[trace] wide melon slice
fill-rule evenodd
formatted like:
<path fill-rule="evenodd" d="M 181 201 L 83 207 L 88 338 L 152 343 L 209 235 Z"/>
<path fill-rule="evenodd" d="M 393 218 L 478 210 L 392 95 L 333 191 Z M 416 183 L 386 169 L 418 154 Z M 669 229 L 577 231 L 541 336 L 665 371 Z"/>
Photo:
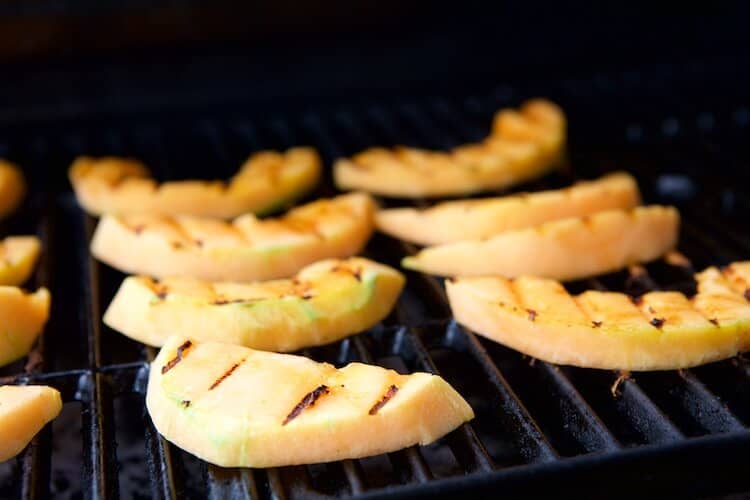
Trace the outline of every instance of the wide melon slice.
<path fill-rule="evenodd" d="M 432 245 L 474 239 L 486 238 L 504 231 L 532 226 L 553 220 L 588 215 L 604 210 L 632 208 L 640 204 L 640 195 L 635 179 L 627 173 L 619 172 L 602 177 L 598 180 L 579 182 L 569 188 L 491 198 L 443 202 L 427 209 L 405 208 L 384 209 L 376 213 L 376 228 L 382 232 L 403 240 L 423 245 Z"/>
<path fill-rule="evenodd" d="M 45 425 L 57 417 L 62 408 L 62 402 L 60 394 L 56 389 L 45 386 L 7 386 L 0 386 L 0 462 L 8 460 L 19 454 Z"/>
<path fill-rule="evenodd" d="M 485 240 L 473 240 L 427 247 L 413 256 L 404 258 L 401 264 L 407 268 L 444 276 L 474 276 L 497 275 L 507 277 L 528 275 L 563 280 L 573 280 L 614 271 L 630 264 L 654 260 L 676 246 L 679 230 L 679 213 L 672 207 L 648 206 L 625 210 L 615 210 L 599 212 L 589 216 L 552 221 L 530 228 L 507 231 Z"/>
<path fill-rule="evenodd" d="M 26 355 L 41 332 L 49 316 L 50 304 L 50 294 L 46 288 L 41 288 L 32 294 L 27 293 L 17 287 L 5 286 L 0 286 L 0 366 L 10 363 Z"/>
<path fill-rule="evenodd" d="M 224 467 L 271 467 L 351 459 L 390 452 L 416 444 L 431 443 L 473 417 L 472 409 L 448 383 L 438 376 L 425 373 L 405 375 L 376 366 L 354 363 L 340 369 L 299 356 L 258 351 L 240 346 L 211 342 L 201 343 L 188 338 L 175 336 L 168 339 L 151 366 L 147 397 L 147 407 L 156 428 L 169 441 L 207 461 Z"/>
<path fill-rule="evenodd" d="M 21 285 L 27 281 L 31 274 L 40 252 L 41 245 L 39 239 L 34 236 L 15 236 L 6 238 L 0 242 L 0 286 L 6 285 L 13 286 Z"/>
<path fill-rule="evenodd" d="M 411 198 L 458 196 L 481 191 L 504 188 L 540 176 L 559 164 L 564 151 L 566 132 L 565 116 L 557 106 L 547 100 L 535 99 L 525 103 L 519 111 L 507 109 L 497 113 L 491 134 L 481 143 L 465 145 L 449 151 L 432 151 L 398 146 L 392 149 L 372 148 L 347 159 L 338 160 L 334 166 L 334 179 L 340 189 L 357 189 L 385 196 Z"/>
<path fill-rule="evenodd" d="M 189 278 L 169 278 L 159 281 L 141 276 L 126 278 L 103 317 L 106 325 L 138 341 L 160 347 L 170 335 L 177 331 L 199 341 L 216 341 L 242 345 L 256 349 L 285 352 L 332 342 L 372 327 L 390 312 L 404 285 L 404 277 L 394 269 L 363 258 L 351 258 L 346 260 L 323 260 L 306 267 L 292 279 L 244 284 L 236 283 L 212 283 Z"/>
<path fill-rule="evenodd" d="M 78 157 L 70 168 L 69 177 L 79 202 L 91 215 L 113 214 L 188 215 L 224 218 L 231 218 L 250 212 L 260 215 L 276 211 L 287 206 L 310 190 L 318 181 L 321 169 L 321 160 L 313 148 L 293 148 L 283 152 L 265 151 L 252 154 L 235 176 L 228 182 L 191 180 L 167 182 L 159 184 L 152 178 L 149 170 L 140 162 L 130 159 L 111 157 L 98 158 Z"/>
<path fill-rule="evenodd" d="M 589 291 L 572 297 L 558 281 L 524 277 L 513 280 L 498 277 L 460 278 L 447 282 L 447 293 L 456 320 L 479 334 L 536 358 L 554 363 L 596 368 L 626 370 L 657 370 L 685 368 L 727 358 L 750 349 L 750 261 L 734 263 L 723 271 L 712 267 L 696 275 L 698 293 L 691 298 L 677 292 L 658 291 L 648 293 L 636 298 L 613 292 Z"/>
<path fill-rule="evenodd" d="M 26 192 L 26 185 L 23 174 L 20 168 L 14 164 L 0 158 L 0 218 L 4 218 L 14 211 L 23 198 Z"/>
<path fill-rule="evenodd" d="M 327 258 L 345 258 L 360 252 L 372 234 L 375 203 L 367 194 L 354 193 L 333 198 L 319 200 L 293 209 L 280 218 L 260 220 L 250 213 L 229 222 L 207 218 L 142 215 L 107 215 L 101 219 L 93 237 L 90 251 L 100 260 L 126 273 L 148 275 L 157 277 L 188 276 L 211 281 L 255 281 L 290 277 L 308 264 Z"/>

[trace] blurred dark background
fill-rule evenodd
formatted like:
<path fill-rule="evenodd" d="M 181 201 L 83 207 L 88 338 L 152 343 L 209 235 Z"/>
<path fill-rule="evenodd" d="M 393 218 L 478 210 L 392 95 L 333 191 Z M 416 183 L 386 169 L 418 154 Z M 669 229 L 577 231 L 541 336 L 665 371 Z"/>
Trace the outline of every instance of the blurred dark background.
<path fill-rule="evenodd" d="M 379 0 L 311 2 L 277 1 L 270 2 L 103 0 L 0 2 L 0 126 L 19 126 L 37 121 L 83 119 L 154 113 L 162 117 L 185 110 L 240 109 L 254 111 L 323 107 L 376 99 L 406 99 L 415 96 L 481 93 L 505 84 L 523 88 L 524 83 L 582 79 L 631 71 L 637 87 L 627 91 L 660 101 L 674 97 L 715 102 L 743 97 L 747 81 L 748 11 L 741 3 L 715 2 L 676 6 L 644 2 L 609 5 L 561 2 L 444 2 Z M 654 71 L 674 75 L 673 79 L 649 82 Z"/>

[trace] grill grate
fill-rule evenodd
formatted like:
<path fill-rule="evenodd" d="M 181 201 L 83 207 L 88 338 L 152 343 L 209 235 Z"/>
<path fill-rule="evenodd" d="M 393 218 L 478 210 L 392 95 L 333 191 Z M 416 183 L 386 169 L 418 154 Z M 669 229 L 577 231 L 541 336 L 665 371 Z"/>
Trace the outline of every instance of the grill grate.
<path fill-rule="evenodd" d="M 63 414 L 15 461 L 0 465 L 0 498 L 175 498 L 288 498 L 343 495 L 382 496 L 448 495 L 464 489 L 531 494 L 550 487 L 574 487 L 578 496 L 627 496 L 648 487 L 650 494 L 695 495 L 748 489 L 744 470 L 730 458 L 750 449 L 750 363 L 741 357 L 689 370 L 637 374 L 620 382 L 615 396 L 610 392 L 618 373 L 550 365 L 477 337 L 452 321 L 440 280 L 409 272 L 407 288 L 393 313 L 377 328 L 341 342 L 304 351 L 309 357 L 339 365 L 357 360 L 405 371 L 422 370 L 441 374 L 466 397 L 478 417 L 431 446 L 412 448 L 377 457 L 319 465 L 256 470 L 219 468 L 206 464 L 166 442 L 153 428 L 143 406 L 148 366 L 155 352 L 109 330 L 99 319 L 123 276 L 91 259 L 86 246 L 96 222 L 80 211 L 64 180 L 65 169 L 75 154 L 114 154 L 139 156 L 165 177 L 229 175 L 249 151 L 313 143 L 328 161 L 370 145 L 403 143 L 443 148 L 481 137 L 494 110 L 519 99 L 505 87 L 485 98 L 441 99 L 401 106 L 377 106 L 319 114 L 309 113 L 298 119 L 276 116 L 258 123 L 238 118 L 204 118 L 188 123 L 141 123 L 127 129 L 116 123 L 101 128 L 52 131 L 42 136 L 9 135 L 0 152 L 30 169 L 34 193 L 19 214 L 2 227 L 3 233 L 37 232 L 44 238 L 46 252 L 31 286 L 49 285 L 54 297 L 51 322 L 25 366 L 19 362 L 0 370 L 3 383 L 47 383 L 61 390 L 65 404 Z M 568 184 L 574 177 L 590 177 L 617 167 L 635 171 L 648 201 L 677 202 L 685 215 L 680 248 L 697 269 L 750 256 L 750 240 L 741 230 L 750 198 L 741 170 L 726 173 L 731 182 L 713 179 L 705 167 L 721 160 L 744 165 L 749 158 L 740 141 L 749 124 L 740 111 L 727 117 L 701 114 L 693 127 L 687 119 L 623 124 L 608 135 L 573 120 L 571 152 L 576 171 L 556 174 L 518 189 L 543 189 Z M 568 285 L 573 289 L 592 288 L 634 291 L 652 288 L 691 290 L 690 271 L 661 263 L 646 265 L 647 275 L 635 280 L 623 272 Z M 414 247 L 377 234 L 366 250 L 368 256 L 395 266 Z M 333 194 L 330 174 L 316 195 Z"/>

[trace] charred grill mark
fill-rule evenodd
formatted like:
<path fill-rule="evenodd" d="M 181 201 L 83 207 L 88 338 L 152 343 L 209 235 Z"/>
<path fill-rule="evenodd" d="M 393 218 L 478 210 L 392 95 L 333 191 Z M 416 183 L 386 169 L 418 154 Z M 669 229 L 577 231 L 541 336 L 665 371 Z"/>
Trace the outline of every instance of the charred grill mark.
<path fill-rule="evenodd" d="M 661 329 L 666 320 L 665 318 L 653 318 L 650 322 L 650 324 L 659 329 Z"/>
<path fill-rule="evenodd" d="M 598 328 L 602 326 L 602 321 L 592 321 L 592 324 L 593 328 Z"/>
<path fill-rule="evenodd" d="M 181 403 L 184 408 L 188 408 L 191 404 L 191 401 L 187 400 L 182 400 Z"/>
<path fill-rule="evenodd" d="M 194 239 L 194 243 L 197 247 L 202 248 L 204 244 L 203 240 L 199 239 Z"/>
<path fill-rule="evenodd" d="M 183 360 L 184 355 L 185 355 L 187 350 L 191 348 L 193 344 L 189 339 L 182 344 L 178 348 L 175 357 L 162 367 L 161 373 L 164 374 L 166 373 Z"/>
<path fill-rule="evenodd" d="M 161 300 L 165 300 L 168 294 L 167 290 L 162 288 L 156 292 L 156 296 Z"/>
<path fill-rule="evenodd" d="M 133 232 L 137 235 L 140 235 L 143 231 L 145 229 L 145 225 L 141 224 L 137 225 L 132 228 Z"/>
<path fill-rule="evenodd" d="M 287 416 L 281 425 L 286 425 L 303 412 L 307 408 L 313 406 L 320 397 L 324 394 L 328 394 L 330 391 L 327 385 L 320 385 L 312 391 L 306 394 L 302 399 L 292 410 Z"/>
<path fill-rule="evenodd" d="M 178 241 L 173 241 L 172 240 L 171 245 L 173 249 L 180 249 L 184 247 L 184 245 L 182 242 Z"/>
<path fill-rule="evenodd" d="M 533 322 L 534 322 L 538 314 L 535 310 L 531 309 L 526 309 L 526 310 L 528 313 L 528 319 Z"/>
<path fill-rule="evenodd" d="M 304 300 L 309 300 L 313 298 L 314 297 L 312 294 L 308 293 L 305 293 L 300 297 Z"/>
<path fill-rule="evenodd" d="M 341 272 L 349 274 L 353 276 L 356 280 L 361 282 L 361 277 L 362 269 L 360 268 L 353 269 L 343 266 L 337 265 L 331 268 L 331 272 Z"/>
<path fill-rule="evenodd" d="M 714 325 L 717 326 L 719 326 L 719 323 L 717 319 L 715 318 L 709 318 L 708 321 Z"/>
<path fill-rule="evenodd" d="M 743 296 L 744 294 L 744 298 L 749 302 L 750 302 L 750 288 L 749 288 L 745 290 Z"/>
<path fill-rule="evenodd" d="M 220 385 L 225 379 L 232 375 L 233 372 L 243 363 L 244 363 L 245 359 L 241 359 L 238 363 L 234 363 L 228 370 L 212 383 L 213 384 L 209 387 L 209 391 L 214 389 Z"/>
<path fill-rule="evenodd" d="M 233 299 L 217 298 L 211 303 L 214 305 L 225 305 L 230 304 L 247 302 L 251 300 L 252 299 Z"/>
<path fill-rule="evenodd" d="M 399 389 L 396 385 L 391 385 L 381 399 L 372 406 L 368 413 L 370 415 L 374 415 L 384 406 L 395 396 Z"/>

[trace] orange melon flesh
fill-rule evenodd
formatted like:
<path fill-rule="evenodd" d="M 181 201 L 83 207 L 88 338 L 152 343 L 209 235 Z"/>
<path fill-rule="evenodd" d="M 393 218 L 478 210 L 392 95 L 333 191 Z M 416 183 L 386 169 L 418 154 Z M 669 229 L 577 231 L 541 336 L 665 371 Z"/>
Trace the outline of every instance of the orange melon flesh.
<path fill-rule="evenodd" d="M 49 316 L 50 302 L 50 294 L 46 288 L 41 288 L 32 294 L 26 293 L 19 288 L 8 286 L 0 286 L 0 324 L 3 328 L 0 332 L 0 367 L 19 359 L 26 355 L 41 332 Z"/>
<path fill-rule="evenodd" d="M 324 462 L 357 458 L 390 452 L 416 444 L 429 444 L 474 417 L 472 409 L 448 383 L 438 376 L 425 373 L 403 375 L 380 367 L 353 363 L 340 369 L 299 356 L 258 351 L 240 346 L 209 342 L 202 343 L 175 336 L 168 340 L 151 366 L 146 402 L 149 413 L 157 430 L 169 441 L 204 460 L 224 467 L 271 467 Z"/>
<path fill-rule="evenodd" d="M 558 165 L 563 154 L 566 134 L 565 116 L 557 106 L 546 100 L 536 99 L 526 102 L 519 111 L 502 109 L 496 116 L 491 134 L 481 143 L 462 146 L 447 152 L 398 147 L 392 149 L 372 148 L 347 159 L 338 160 L 334 166 L 334 180 L 339 189 L 355 189 L 392 197 L 415 198 L 458 196 L 476 192 L 503 188 L 538 177 Z"/>
<path fill-rule="evenodd" d="M 272 212 L 289 205 L 314 187 L 320 177 L 321 161 L 316 151 L 311 148 L 292 148 L 285 152 L 264 151 L 252 154 L 228 184 L 221 181 L 212 182 L 192 180 L 157 183 L 143 164 L 134 160 L 114 157 L 93 158 L 89 157 L 78 157 L 70 168 L 69 177 L 79 202 L 88 213 L 98 216 L 107 213 L 119 214 L 188 215 L 222 218 L 226 219 L 250 212 L 260 215 Z"/>
<path fill-rule="evenodd" d="M 32 272 L 39 255 L 41 246 L 40 241 L 36 236 L 13 236 L 0 241 L 0 286 L 17 286 L 26 282 L 30 276 Z"/>
<path fill-rule="evenodd" d="M 62 402 L 60 394 L 57 390 L 46 386 L 7 386 L 0 386 L 0 462 L 4 462 L 18 455 L 44 426 L 58 416 L 62 408 Z"/>
<path fill-rule="evenodd" d="M 401 264 L 406 268 L 444 276 L 477 276 L 494 275 L 508 277 L 527 275 L 563 280 L 573 280 L 614 271 L 630 264 L 649 261 L 657 258 L 673 248 L 677 243 L 679 228 L 679 214 L 675 208 L 660 206 L 649 206 L 626 210 L 615 210 L 599 212 L 589 216 L 552 221 L 530 228 L 507 231 L 485 240 L 473 240 L 428 247 L 413 256 L 404 258 Z"/>
<path fill-rule="evenodd" d="M 156 216 L 150 215 L 104 216 L 97 227 L 91 243 L 91 251 L 96 258 L 124 272 L 158 277 L 185 276 L 212 281 L 257 281 L 290 277 L 308 264 L 326 258 L 344 258 L 360 252 L 373 232 L 374 201 L 367 194 L 354 193 L 330 199 L 323 199 L 295 208 L 280 218 L 259 220 L 250 213 L 229 222 L 209 218 Z"/>
<path fill-rule="evenodd" d="M 698 293 L 691 298 L 677 292 L 650 292 L 636 299 L 614 292 L 588 291 L 576 296 L 569 295 L 558 281 L 523 276 L 514 280 L 497 277 L 460 278 L 446 282 L 448 298 L 456 320 L 477 333 L 533 357 L 553 363 L 593 368 L 639 371 L 687 368 L 727 358 L 750 349 L 750 261 L 734 263 L 723 271 L 712 267 L 696 275 Z"/>
<path fill-rule="evenodd" d="M 529 227 L 553 220 L 588 215 L 603 210 L 632 208 L 640 204 L 640 194 L 635 180 L 627 173 L 617 172 L 593 181 L 579 182 L 565 189 L 519 194 L 493 198 L 444 202 L 427 209 L 400 208 L 381 210 L 376 213 L 376 226 L 378 230 L 402 240 L 424 245 L 432 245 L 466 240 L 486 238 L 504 231 Z"/>
<path fill-rule="evenodd" d="M 106 325 L 138 341 L 160 347 L 170 335 L 177 331 L 200 341 L 215 341 L 237 344 L 261 350 L 288 352 L 307 347 L 325 344 L 372 327 L 390 312 L 404 285 L 404 277 L 394 269 L 363 258 L 352 258 L 344 260 L 323 260 L 306 267 L 292 279 L 245 284 L 235 283 L 211 283 L 189 278 L 168 278 L 158 282 L 143 276 L 126 278 L 103 317 Z"/>
<path fill-rule="evenodd" d="M 16 209 L 22 200 L 26 192 L 26 185 L 23 174 L 20 168 L 13 163 L 0 159 L 0 218 L 5 218 Z"/>

